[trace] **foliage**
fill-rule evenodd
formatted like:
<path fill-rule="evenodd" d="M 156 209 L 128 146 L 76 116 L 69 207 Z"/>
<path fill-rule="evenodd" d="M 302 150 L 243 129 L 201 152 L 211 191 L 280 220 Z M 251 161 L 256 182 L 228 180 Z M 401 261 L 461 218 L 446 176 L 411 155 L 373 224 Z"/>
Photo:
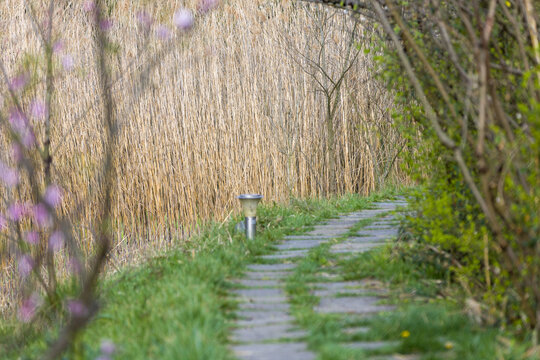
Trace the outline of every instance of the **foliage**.
<path fill-rule="evenodd" d="M 429 171 L 426 195 L 419 197 L 418 216 L 422 218 L 411 223 L 418 239 L 450 257 L 449 268 L 465 284 L 483 292 L 486 303 L 504 315 L 509 323 L 540 335 L 540 245 L 539 241 L 540 177 L 540 137 L 538 132 L 540 115 L 540 56 L 538 24 L 539 4 L 531 0 L 431 1 L 417 2 L 394 0 L 353 1 L 315 1 L 343 7 L 349 5 L 353 13 L 379 29 L 386 55 L 382 60 L 387 66 L 385 77 L 393 88 L 397 88 L 407 106 L 405 118 L 413 118 L 423 139 L 419 144 L 422 172 Z"/>
<path fill-rule="evenodd" d="M 72 200 L 75 196 L 65 191 L 68 175 L 58 177 L 56 169 L 64 160 L 55 153 L 51 134 L 58 124 L 58 105 L 55 100 L 59 94 L 57 80 L 74 70 L 74 59 L 72 54 L 66 51 L 66 42 L 56 25 L 63 6 L 51 1 L 24 1 L 25 19 L 31 24 L 39 52 L 24 54 L 15 65 L 0 61 L 0 73 L 3 83 L 1 90 L 7 95 L 0 103 L 0 139 L 5 147 L 0 157 L 0 257 L 3 266 L 13 264 L 16 271 L 4 270 L 12 276 L 8 285 L 15 289 L 15 296 L 9 297 L 15 304 L 17 322 L 9 328 L 9 343 L 16 343 L 50 328 L 54 328 L 38 356 L 44 359 L 59 359 L 75 342 L 78 336 L 98 312 L 98 282 L 112 246 L 112 212 L 118 150 L 118 117 L 115 109 L 119 105 L 112 95 L 113 78 L 122 74 L 113 74 L 110 65 L 119 49 L 110 36 L 113 20 L 109 17 L 111 8 L 102 1 L 87 1 L 76 8 L 85 15 L 87 30 L 91 35 L 94 58 L 84 65 L 89 72 L 94 64 L 96 75 L 93 91 L 97 95 L 96 106 L 101 154 L 94 175 L 99 179 L 90 191 L 98 199 L 89 229 L 92 242 L 85 250 L 76 239 L 79 211 L 90 199 L 72 201 L 70 210 L 63 209 L 66 197 Z M 178 31 L 179 38 L 194 26 L 194 16 L 192 10 L 180 9 L 174 15 L 172 21 Z M 152 19 L 142 12 L 138 18 L 141 38 L 151 42 Z M 102 359 L 109 359 L 114 352 L 114 344 L 106 341 L 100 349 Z M 199 3 L 198 13 L 204 14 L 216 5 L 216 1 L 204 0 Z M 138 91 L 144 90 L 148 82 L 140 81 Z M 146 76 L 155 63 L 142 69 Z M 172 32 L 168 30 L 165 40 L 172 39 Z M 155 57 L 159 59 L 163 54 L 158 52 Z"/>

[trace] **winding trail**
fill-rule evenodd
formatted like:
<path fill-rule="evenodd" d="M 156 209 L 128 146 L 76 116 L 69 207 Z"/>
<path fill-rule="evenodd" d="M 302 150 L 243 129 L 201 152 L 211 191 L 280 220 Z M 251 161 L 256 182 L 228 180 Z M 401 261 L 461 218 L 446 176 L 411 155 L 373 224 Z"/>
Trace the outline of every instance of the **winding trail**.
<path fill-rule="evenodd" d="M 309 349 L 305 340 L 308 335 L 305 330 L 296 325 L 294 317 L 289 313 L 290 305 L 284 288 L 285 282 L 297 264 L 309 251 L 337 238 L 342 238 L 360 221 L 372 219 L 372 223 L 330 247 L 330 252 L 345 257 L 368 251 L 397 237 L 397 225 L 392 212 L 401 206 L 407 206 L 406 202 L 400 200 L 374 203 L 374 208 L 347 214 L 317 226 L 311 231 L 303 235 L 287 236 L 282 243 L 277 245 L 275 253 L 261 257 L 272 264 L 253 264 L 249 266 L 244 278 L 236 280 L 240 288 L 233 292 L 240 302 L 236 315 L 240 318 L 236 323 L 231 335 L 232 349 L 237 358 L 248 360 L 309 360 L 316 359 L 317 354 Z M 369 280 L 353 281 L 344 281 L 337 275 L 328 275 L 327 281 L 312 284 L 313 294 L 320 298 L 319 304 L 313 310 L 317 312 L 362 317 L 371 316 L 380 312 L 393 310 L 395 306 L 380 304 L 385 291 L 379 288 L 374 289 Z M 352 349 L 372 350 L 396 347 L 395 343 L 378 341 L 341 343 L 341 346 Z M 358 327 L 342 329 L 349 334 L 368 332 L 369 328 Z M 369 359 L 399 359 L 392 356 L 376 356 Z M 333 274 L 339 273 L 339 269 L 334 269 Z"/>

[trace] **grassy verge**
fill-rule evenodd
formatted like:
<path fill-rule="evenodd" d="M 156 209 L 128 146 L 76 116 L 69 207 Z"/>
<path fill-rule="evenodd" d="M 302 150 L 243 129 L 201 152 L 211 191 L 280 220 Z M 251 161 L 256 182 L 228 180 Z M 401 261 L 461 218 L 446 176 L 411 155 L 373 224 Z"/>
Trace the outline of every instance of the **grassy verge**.
<path fill-rule="evenodd" d="M 260 233 L 255 241 L 249 242 L 241 235 L 234 232 L 234 226 L 238 218 L 225 224 L 211 223 L 203 233 L 178 246 L 178 250 L 153 259 L 140 267 L 122 272 L 102 283 L 102 309 L 85 333 L 81 336 L 66 358 L 72 359 L 93 359 L 98 356 L 101 340 L 112 340 L 117 346 L 117 359 L 228 359 L 232 357 L 227 349 L 228 315 L 234 307 L 226 295 L 231 286 L 229 279 L 240 275 L 245 265 L 254 261 L 256 256 L 269 252 L 273 243 L 284 235 L 301 231 L 323 219 L 347 212 L 367 207 L 371 201 L 393 195 L 391 191 L 366 198 L 352 195 L 330 200 L 293 200 L 289 206 L 269 205 L 261 206 L 258 219 Z M 10 336 L 14 325 L 3 323 L 0 327 L 0 359 L 32 359 L 38 357 L 55 335 L 55 331 L 43 331 L 36 334 L 35 338 L 14 344 Z"/>
<path fill-rule="evenodd" d="M 526 350 L 531 345 L 524 341 L 518 341 L 509 334 L 496 328 L 482 327 L 472 322 L 462 309 L 464 296 L 457 287 L 450 285 L 404 259 L 400 254 L 408 249 L 399 249 L 394 245 L 388 245 L 345 260 L 329 252 L 330 244 L 325 244 L 311 250 L 307 257 L 301 260 L 294 274 L 288 279 L 287 290 L 292 299 L 293 313 L 298 321 L 309 333 L 308 341 L 311 349 L 317 352 L 322 360 L 364 359 L 370 356 L 380 356 L 386 360 L 385 355 L 399 354 L 416 359 L 460 359 L 481 360 L 504 359 L 537 359 L 538 354 Z M 370 279 L 373 286 L 390 290 L 384 302 L 397 305 L 396 311 L 382 313 L 373 317 L 356 317 L 316 313 L 312 307 L 318 304 L 319 298 L 310 294 L 311 283 L 328 281 L 331 275 L 338 275 L 332 281 Z M 356 341 L 390 341 L 395 345 L 372 351 L 365 351 L 345 348 L 341 344 Z M 354 327 L 361 327 L 369 330 L 352 334 L 342 330 Z M 367 225 L 370 221 L 364 221 L 351 231 L 351 236 L 359 227 Z"/>

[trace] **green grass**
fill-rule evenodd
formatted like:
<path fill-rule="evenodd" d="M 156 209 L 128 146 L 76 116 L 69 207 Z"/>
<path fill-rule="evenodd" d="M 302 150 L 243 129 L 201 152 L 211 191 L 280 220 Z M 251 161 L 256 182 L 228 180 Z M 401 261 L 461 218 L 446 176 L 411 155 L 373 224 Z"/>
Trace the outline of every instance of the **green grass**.
<path fill-rule="evenodd" d="M 179 245 L 177 250 L 151 260 L 135 269 L 127 269 L 102 283 L 101 311 L 67 355 L 67 359 L 93 359 L 99 355 L 99 343 L 106 338 L 112 340 L 118 347 L 117 359 L 231 359 L 227 346 L 227 335 L 229 331 L 231 311 L 236 306 L 227 296 L 227 292 L 232 286 L 229 279 L 240 276 L 246 265 L 255 261 L 256 256 L 269 252 L 272 244 L 285 235 L 302 231 L 326 218 L 367 207 L 371 201 L 391 196 L 395 192 L 390 191 L 367 198 L 352 195 L 330 200 L 292 200 L 288 207 L 269 203 L 260 207 L 258 218 L 259 235 L 255 241 L 246 241 L 243 235 L 234 233 L 234 226 L 239 217 L 224 224 L 210 223 L 203 233 Z M 0 323 L 0 359 L 32 359 L 38 357 L 55 337 L 60 319 L 56 326 L 51 329 L 42 329 L 21 341 L 15 341 L 11 335 L 16 328 L 13 323 Z"/>
<path fill-rule="evenodd" d="M 299 323 L 309 331 L 308 341 L 310 348 L 318 353 L 321 360 L 363 359 L 371 355 L 411 354 L 416 355 L 421 359 L 458 359 L 462 360 L 523 359 L 535 359 L 534 355 L 526 355 L 526 341 L 517 341 L 502 330 L 476 325 L 465 315 L 461 306 L 463 295 L 453 285 L 449 285 L 422 269 L 417 268 L 415 264 L 408 263 L 400 255 L 400 251 L 393 245 L 383 247 L 358 255 L 351 259 L 343 260 L 329 252 L 329 243 L 311 250 L 308 256 L 301 261 L 294 274 L 288 279 L 287 290 L 294 304 L 293 312 Z M 355 280 L 368 279 L 377 280 L 389 290 L 389 297 L 383 302 L 397 305 L 397 310 L 393 312 L 386 312 L 370 318 L 357 318 L 332 314 L 320 314 L 313 311 L 313 306 L 318 304 L 319 299 L 310 294 L 310 282 L 325 281 L 325 278 L 318 275 L 321 271 L 332 271 L 337 265 L 340 269 L 338 273 L 342 280 Z M 397 347 L 370 351 L 353 350 L 344 348 L 339 344 L 354 341 L 384 341 L 397 342 Z M 369 328 L 369 332 L 351 335 L 341 332 L 344 328 L 360 326 Z M 442 293 L 451 293 L 457 298 L 443 298 Z M 359 226 L 368 224 L 364 221 Z M 357 232 L 357 227 L 351 233 Z"/>

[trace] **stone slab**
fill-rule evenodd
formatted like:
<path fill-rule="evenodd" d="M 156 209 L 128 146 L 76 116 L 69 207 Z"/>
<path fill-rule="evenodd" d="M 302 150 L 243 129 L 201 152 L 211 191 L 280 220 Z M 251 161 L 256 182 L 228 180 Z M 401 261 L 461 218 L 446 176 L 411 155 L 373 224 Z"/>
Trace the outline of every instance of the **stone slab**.
<path fill-rule="evenodd" d="M 279 249 L 281 250 L 298 249 L 308 249 L 316 247 L 324 243 L 326 241 L 318 240 L 291 240 L 275 246 Z"/>
<path fill-rule="evenodd" d="M 293 322 L 294 318 L 288 313 L 284 311 L 240 311 L 235 314 L 240 318 L 235 322 L 239 326 L 244 326 L 246 327 L 260 325 L 265 325 L 278 323 Z"/>
<path fill-rule="evenodd" d="M 289 276 L 291 272 L 285 271 L 249 271 L 244 274 L 245 278 L 245 279 L 254 280 L 278 280 L 283 279 Z"/>
<path fill-rule="evenodd" d="M 245 287 L 278 287 L 284 285 L 281 281 L 273 279 L 238 279 L 240 280 L 235 280 L 234 283 Z"/>
<path fill-rule="evenodd" d="M 261 343 L 256 343 L 244 345 L 234 346 L 233 351 L 238 358 L 244 360 L 312 360 L 316 359 L 316 355 L 312 352 L 308 351 L 304 343 L 295 343 L 292 342 L 288 343 L 271 344 Z"/>
<path fill-rule="evenodd" d="M 286 240 L 329 240 L 333 238 L 335 238 L 335 236 L 331 235 L 326 236 L 307 234 L 303 235 L 290 235 L 283 238 Z"/>
<path fill-rule="evenodd" d="M 298 265 L 294 264 L 284 264 L 278 263 L 280 264 L 254 264 L 248 265 L 247 269 L 254 271 L 278 271 L 289 270 L 293 269 Z"/>
<path fill-rule="evenodd" d="M 397 228 L 391 228 L 387 229 L 382 229 L 368 230 L 364 229 L 360 230 L 357 234 L 360 236 L 378 237 L 376 238 L 385 237 L 392 238 L 397 236 L 398 234 Z"/>
<path fill-rule="evenodd" d="M 249 302 L 244 303 L 240 303 L 238 307 L 240 311 L 252 310 L 265 311 L 289 311 L 290 307 L 289 303 L 282 302 L 284 303 L 278 302 Z"/>
<path fill-rule="evenodd" d="M 271 324 L 233 329 L 231 339 L 232 341 L 245 343 L 252 342 L 259 342 L 283 339 L 292 339 L 304 337 L 307 333 L 302 330 L 296 330 L 290 323 L 285 323 L 281 324 Z"/>
<path fill-rule="evenodd" d="M 315 307 L 315 311 L 322 313 L 343 313 L 366 314 L 371 314 L 386 311 L 390 311 L 395 309 L 395 306 L 389 305 L 382 305 L 378 304 L 381 298 L 377 297 L 369 297 L 349 297 L 327 298 L 321 298 L 319 305 Z"/>
<path fill-rule="evenodd" d="M 309 251 L 305 250 L 291 250 L 289 251 L 282 251 L 275 254 L 261 256 L 260 258 L 269 260 L 290 259 L 300 257 L 305 257 Z"/>
<path fill-rule="evenodd" d="M 341 294 L 345 294 L 364 295 L 373 293 L 373 291 L 365 289 L 360 287 L 362 284 L 359 282 L 333 282 L 331 283 L 319 283 L 315 284 L 316 288 L 313 292 L 314 295 L 320 297 L 333 297 Z"/>
<path fill-rule="evenodd" d="M 249 289 L 242 289 L 234 290 L 233 293 L 238 296 L 238 300 L 249 302 L 263 302 L 267 303 L 286 302 L 287 300 L 285 293 L 282 289 L 276 288 L 253 288 Z"/>
<path fill-rule="evenodd" d="M 353 253 L 362 253 L 373 249 L 378 247 L 382 245 L 382 243 L 353 243 L 346 242 L 334 245 L 329 251 L 334 254 Z"/>

